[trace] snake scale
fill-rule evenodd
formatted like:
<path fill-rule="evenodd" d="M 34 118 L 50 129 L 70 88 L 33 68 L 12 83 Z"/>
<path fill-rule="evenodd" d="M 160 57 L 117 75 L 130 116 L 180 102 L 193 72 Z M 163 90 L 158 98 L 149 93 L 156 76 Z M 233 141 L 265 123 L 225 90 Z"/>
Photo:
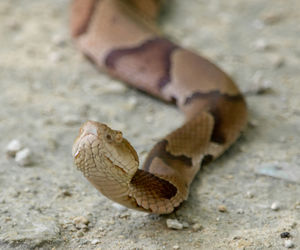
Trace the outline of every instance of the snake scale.
<path fill-rule="evenodd" d="M 162 36 L 155 24 L 160 9 L 162 4 L 162 0 L 73 0 L 71 8 L 71 32 L 76 45 L 96 66 L 112 76 L 165 101 L 175 103 L 184 114 L 186 119 L 183 125 L 159 141 L 150 152 L 145 161 L 143 167 L 139 170 L 139 160 L 136 152 L 120 131 L 113 130 L 104 124 L 93 121 L 88 121 L 82 125 L 78 136 L 73 146 L 72 152 L 76 166 L 93 185 L 106 197 L 127 207 L 151 213 L 162 214 L 170 213 L 183 201 L 187 199 L 190 185 L 202 165 L 218 157 L 237 139 L 247 122 L 247 110 L 244 98 L 230 77 L 220 69 L 206 59 L 176 44 Z"/>

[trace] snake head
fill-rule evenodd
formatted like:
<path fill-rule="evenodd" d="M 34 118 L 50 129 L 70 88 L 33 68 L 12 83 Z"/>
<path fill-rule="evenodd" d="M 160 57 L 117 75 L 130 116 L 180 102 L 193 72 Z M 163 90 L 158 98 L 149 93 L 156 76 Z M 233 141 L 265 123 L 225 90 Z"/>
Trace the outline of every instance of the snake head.
<path fill-rule="evenodd" d="M 72 152 L 73 156 L 76 157 L 76 153 L 84 140 L 85 142 L 88 137 L 90 142 L 91 142 L 97 139 L 97 141 L 104 143 L 115 144 L 121 144 L 123 141 L 123 136 L 121 131 L 111 129 L 106 125 L 105 124 L 93 121 L 86 121 L 81 127 L 79 131 L 79 134 L 76 139 L 73 147 Z"/>
<path fill-rule="evenodd" d="M 128 173 L 131 175 L 135 172 L 138 165 L 138 157 L 136 152 L 127 140 L 123 136 L 121 131 L 111 129 L 105 124 L 93 121 L 86 121 L 81 127 L 78 135 L 73 145 L 72 153 L 76 166 L 88 176 L 86 167 L 91 161 L 96 163 L 96 158 L 101 160 L 101 162 L 109 161 L 112 165 L 117 167 Z"/>

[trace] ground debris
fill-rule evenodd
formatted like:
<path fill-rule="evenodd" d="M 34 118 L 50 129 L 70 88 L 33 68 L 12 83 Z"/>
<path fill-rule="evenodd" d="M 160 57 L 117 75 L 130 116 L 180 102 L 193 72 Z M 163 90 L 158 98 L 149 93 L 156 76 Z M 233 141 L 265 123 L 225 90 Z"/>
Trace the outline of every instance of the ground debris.
<path fill-rule="evenodd" d="M 184 228 L 183 224 L 181 223 L 176 219 L 167 219 L 166 222 L 168 228 L 173 229 L 180 230 Z"/>

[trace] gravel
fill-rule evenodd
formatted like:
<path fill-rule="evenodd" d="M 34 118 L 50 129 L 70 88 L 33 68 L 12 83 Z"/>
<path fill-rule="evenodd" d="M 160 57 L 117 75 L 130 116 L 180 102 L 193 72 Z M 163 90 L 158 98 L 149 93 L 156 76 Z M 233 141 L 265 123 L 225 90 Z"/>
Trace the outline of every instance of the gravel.
<path fill-rule="evenodd" d="M 164 34 L 209 58 L 232 76 L 246 96 L 251 123 L 234 146 L 219 159 L 202 168 L 192 185 L 189 198 L 172 215 L 152 216 L 128 209 L 124 211 L 114 207 L 113 203 L 98 193 L 73 165 L 71 147 L 82 122 L 89 119 L 101 121 L 123 132 L 124 136 L 132 143 L 141 157 L 141 163 L 155 142 L 179 126 L 185 118 L 173 107 L 126 86 L 98 71 L 79 52 L 73 45 L 69 35 L 68 24 L 69 0 L 17 0 L 13 1 L 0 1 L 0 31 L 1 37 L 0 56 L 0 135 L 0 249 L 18 249 L 170 249 L 177 246 L 181 249 L 284 249 L 290 241 L 296 250 L 300 245 L 299 199 L 300 191 L 298 174 L 300 139 L 300 84 L 299 14 L 300 0 L 282 0 L 272 1 L 264 0 L 242 1 L 238 0 L 218 1 L 175 0 L 160 21 Z M 15 154 L 26 148 L 30 149 L 31 167 L 22 167 L 15 162 Z M 12 140 L 17 140 L 22 144 L 9 153 L 7 148 Z M 177 230 L 166 227 L 167 219 L 177 220 Z M 226 204 L 229 213 L 220 213 L 217 208 L 221 204 Z M 287 230 L 292 237 L 283 239 L 278 235 Z M 279 210 L 273 211 L 270 205 L 275 202 L 280 203 Z M 74 218 L 82 216 L 86 219 L 75 223 Z M 254 198 L 247 198 L 247 191 L 253 192 Z"/>

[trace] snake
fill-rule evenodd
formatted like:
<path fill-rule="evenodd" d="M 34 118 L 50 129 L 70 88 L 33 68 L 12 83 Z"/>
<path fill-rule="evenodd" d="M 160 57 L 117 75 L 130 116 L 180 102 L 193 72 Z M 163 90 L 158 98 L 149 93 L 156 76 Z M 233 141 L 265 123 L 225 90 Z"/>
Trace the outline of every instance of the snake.
<path fill-rule="evenodd" d="M 191 183 L 201 167 L 223 154 L 237 139 L 245 128 L 247 123 L 247 106 L 244 97 L 232 79 L 217 66 L 204 57 L 175 43 L 162 34 L 157 24 L 157 20 L 162 9 L 167 3 L 161 0 L 75 0 L 71 3 L 70 28 L 72 37 L 77 48 L 102 71 L 117 79 L 166 102 L 175 104 L 185 117 L 185 121 L 182 126 L 171 132 L 157 142 L 149 153 L 141 168 L 136 151 L 120 131 L 112 129 L 107 125 L 96 121 L 86 121 L 81 127 L 72 148 L 72 153 L 75 165 L 83 174 L 93 186 L 109 199 L 126 207 L 154 214 L 169 214 L 188 198 Z"/>

